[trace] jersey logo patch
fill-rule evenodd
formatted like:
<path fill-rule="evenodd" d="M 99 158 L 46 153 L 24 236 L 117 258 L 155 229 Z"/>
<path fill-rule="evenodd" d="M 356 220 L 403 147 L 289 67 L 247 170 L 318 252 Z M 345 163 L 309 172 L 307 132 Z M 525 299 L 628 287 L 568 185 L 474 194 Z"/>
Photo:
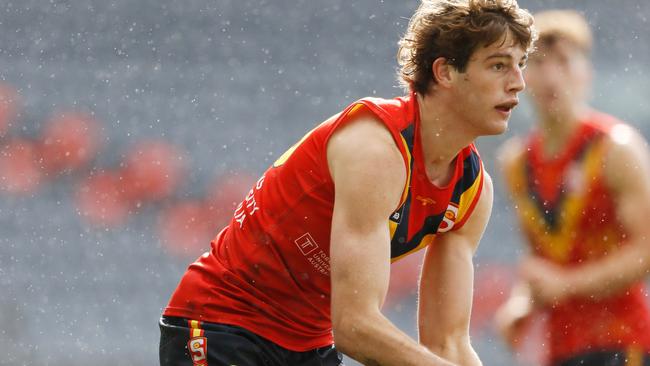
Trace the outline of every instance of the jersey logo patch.
<path fill-rule="evenodd" d="M 303 255 L 307 256 L 318 248 L 318 246 L 313 238 L 309 233 L 306 233 L 294 241 L 297 246 Z"/>
<path fill-rule="evenodd" d="M 433 205 L 437 202 L 436 201 L 430 198 L 418 195 L 416 198 L 419 202 L 420 201 L 423 206 L 426 206 L 430 204 Z"/>
<path fill-rule="evenodd" d="M 208 366 L 207 355 L 207 337 L 195 337 L 190 339 L 188 343 L 188 349 L 191 355 L 193 366 Z"/>
<path fill-rule="evenodd" d="M 406 205 L 404 205 L 401 207 L 390 216 L 390 220 L 400 225 L 403 214 L 404 206 Z"/>
<path fill-rule="evenodd" d="M 457 204 L 451 203 L 450 202 L 444 214 L 443 218 L 438 228 L 438 232 L 442 233 L 450 231 L 453 227 L 457 218 L 458 213 L 459 209 Z"/>

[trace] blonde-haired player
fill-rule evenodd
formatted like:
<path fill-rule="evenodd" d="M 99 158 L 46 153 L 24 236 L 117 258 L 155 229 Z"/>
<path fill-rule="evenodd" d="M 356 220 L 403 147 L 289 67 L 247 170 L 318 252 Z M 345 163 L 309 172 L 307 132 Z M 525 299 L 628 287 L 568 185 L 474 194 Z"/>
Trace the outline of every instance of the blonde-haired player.
<path fill-rule="evenodd" d="M 501 152 L 502 165 L 523 232 L 529 243 L 530 255 L 521 262 L 521 282 L 496 317 L 504 336 L 513 345 L 522 340 L 525 322 L 535 308 L 548 313 L 548 334 L 550 338 L 550 364 L 559 366 L 650 365 L 650 315 L 642 282 L 650 269 L 650 164 L 647 143 L 635 130 L 614 117 L 594 110 L 587 103 L 593 71 L 589 58 L 592 45 L 592 35 L 587 21 L 578 12 L 567 10 L 550 10 L 534 15 L 539 35 L 536 52 L 531 55 L 525 77 L 538 119 L 536 127 L 528 137 L 511 141 Z"/>

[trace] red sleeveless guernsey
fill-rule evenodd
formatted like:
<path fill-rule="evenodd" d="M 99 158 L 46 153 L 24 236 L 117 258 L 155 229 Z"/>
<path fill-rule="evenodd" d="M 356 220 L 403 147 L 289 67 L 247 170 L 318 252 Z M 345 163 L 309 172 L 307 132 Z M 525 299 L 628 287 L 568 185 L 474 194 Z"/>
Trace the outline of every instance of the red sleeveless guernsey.
<path fill-rule="evenodd" d="M 606 151 L 606 138 L 620 122 L 608 115 L 592 112 L 581 124 L 558 158 L 547 160 L 542 157 L 542 142 L 538 133 L 532 133 L 525 150 L 507 173 L 522 226 L 535 254 L 567 267 L 578 266 L 582 263 L 599 259 L 625 244 L 626 233 L 615 212 L 615 203 L 612 193 L 606 186 L 602 166 Z M 602 300 L 593 300 L 586 298 L 572 298 L 549 310 L 550 355 L 554 362 L 582 353 L 603 350 L 623 350 L 630 348 L 650 353 L 650 318 L 643 285 L 639 283 L 618 294 Z"/>
<path fill-rule="evenodd" d="M 389 100 L 370 98 L 360 100 L 316 127 L 278 159 L 257 182 L 236 210 L 230 224 L 211 242 L 211 250 L 189 266 L 164 312 L 164 316 L 176 316 L 196 320 L 241 326 L 289 350 L 304 351 L 333 344 L 330 314 L 330 276 L 329 253 L 331 222 L 334 199 L 334 185 L 329 173 L 326 150 L 328 140 L 336 128 L 350 120 L 353 114 L 363 109 L 376 115 L 391 133 L 403 156 L 407 173 L 407 183 L 400 205 L 388 219 L 391 236 L 391 258 L 395 260 L 435 242 L 435 237 L 440 233 L 460 228 L 470 215 L 479 197 L 483 180 L 483 167 L 476 149 L 472 144 L 458 153 L 453 179 L 446 187 L 436 187 L 426 178 L 419 135 L 419 115 L 416 96 L 411 96 Z"/>

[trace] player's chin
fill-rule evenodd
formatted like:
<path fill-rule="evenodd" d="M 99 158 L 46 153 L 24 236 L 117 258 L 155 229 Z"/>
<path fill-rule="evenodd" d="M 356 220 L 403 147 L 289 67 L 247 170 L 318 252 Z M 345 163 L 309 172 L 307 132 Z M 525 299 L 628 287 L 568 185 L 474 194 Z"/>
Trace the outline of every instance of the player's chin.
<path fill-rule="evenodd" d="M 498 135 L 503 134 L 507 130 L 509 119 L 499 119 L 497 120 L 493 120 L 488 123 L 484 124 L 481 135 L 485 136 Z"/>

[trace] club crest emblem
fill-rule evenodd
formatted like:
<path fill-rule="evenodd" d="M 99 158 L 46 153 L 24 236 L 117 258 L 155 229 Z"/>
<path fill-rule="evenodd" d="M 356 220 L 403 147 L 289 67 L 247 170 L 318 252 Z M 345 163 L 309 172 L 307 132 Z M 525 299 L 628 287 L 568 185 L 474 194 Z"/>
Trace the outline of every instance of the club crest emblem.
<path fill-rule="evenodd" d="M 447 232 L 451 230 L 455 224 L 458 214 L 459 209 L 457 204 L 450 202 L 445 212 L 442 220 L 438 228 L 437 232 L 442 233 Z"/>
<path fill-rule="evenodd" d="M 188 343 L 188 349 L 192 358 L 193 366 L 208 366 L 207 357 L 207 337 L 195 337 L 190 339 Z"/>

